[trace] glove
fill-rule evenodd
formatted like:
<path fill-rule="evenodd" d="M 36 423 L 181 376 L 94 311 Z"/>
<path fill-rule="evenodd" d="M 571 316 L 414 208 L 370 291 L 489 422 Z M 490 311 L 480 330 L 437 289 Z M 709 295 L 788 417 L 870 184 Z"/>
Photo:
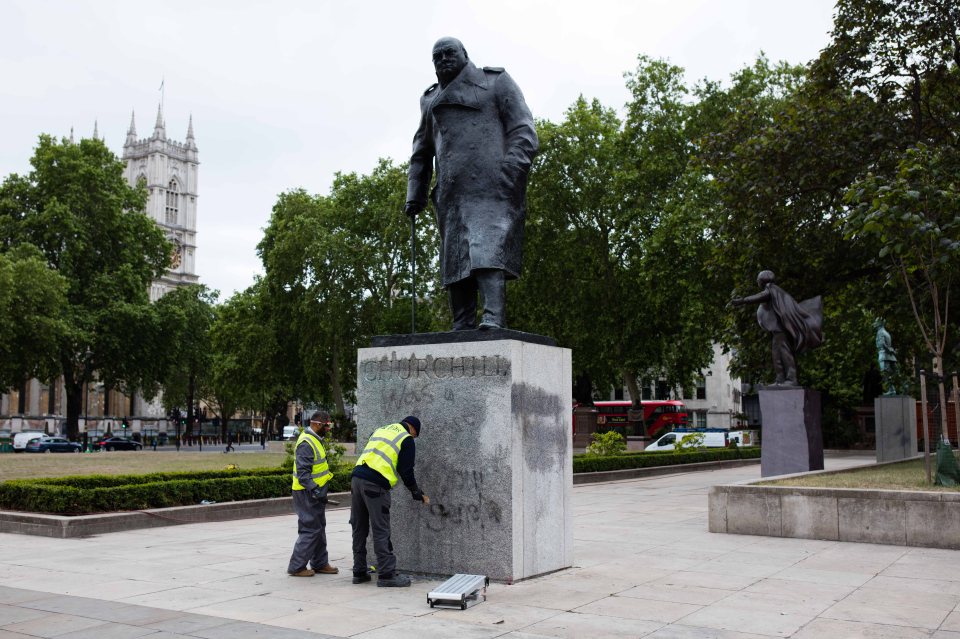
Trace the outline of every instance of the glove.
<path fill-rule="evenodd" d="M 424 494 L 421 489 L 417 488 L 416 490 L 412 491 L 411 495 L 413 500 L 422 502 L 424 499 Z"/>
<path fill-rule="evenodd" d="M 309 492 L 312 498 L 320 502 L 325 504 L 327 503 L 327 499 L 320 487 L 316 487 Z"/>

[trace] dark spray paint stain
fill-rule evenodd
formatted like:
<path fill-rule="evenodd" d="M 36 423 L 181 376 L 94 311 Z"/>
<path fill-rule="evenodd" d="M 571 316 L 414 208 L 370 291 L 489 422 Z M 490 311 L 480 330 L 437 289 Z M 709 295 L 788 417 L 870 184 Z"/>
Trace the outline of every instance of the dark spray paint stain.
<path fill-rule="evenodd" d="M 565 404 L 560 396 L 551 394 L 536 386 L 520 383 L 512 386 L 512 412 L 521 419 L 523 436 L 523 453 L 527 466 L 538 472 L 547 472 L 561 467 L 565 456 L 569 455 L 567 435 L 563 421 L 563 412 Z"/>

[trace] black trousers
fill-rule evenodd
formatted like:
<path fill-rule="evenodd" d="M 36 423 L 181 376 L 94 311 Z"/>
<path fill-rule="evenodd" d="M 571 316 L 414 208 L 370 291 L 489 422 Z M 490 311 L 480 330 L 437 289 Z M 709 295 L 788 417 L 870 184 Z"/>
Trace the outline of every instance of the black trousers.
<path fill-rule="evenodd" d="M 392 575 L 396 568 L 396 558 L 392 551 L 392 545 L 390 541 L 390 519 L 391 491 L 375 483 L 353 476 L 351 483 L 351 516 L 350 521 L 352 529 L 353 569 L 354 574 L 366 573 L 368 568 L 366 542 L 372 529 L 373 546 L 377 559 L 377 571 L 379 576 Z"/>

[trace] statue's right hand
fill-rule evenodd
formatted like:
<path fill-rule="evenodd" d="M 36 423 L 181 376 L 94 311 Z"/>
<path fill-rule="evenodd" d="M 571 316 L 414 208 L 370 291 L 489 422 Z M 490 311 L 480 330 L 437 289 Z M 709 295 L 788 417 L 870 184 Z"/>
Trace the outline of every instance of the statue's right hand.
<path fill-rule="evenodd" d="M 408 216 L 413 218 L 420 212 L 424 209 L 422 206 L 415 202 L 406 202 L 404 209 L 404 213 Z"/>

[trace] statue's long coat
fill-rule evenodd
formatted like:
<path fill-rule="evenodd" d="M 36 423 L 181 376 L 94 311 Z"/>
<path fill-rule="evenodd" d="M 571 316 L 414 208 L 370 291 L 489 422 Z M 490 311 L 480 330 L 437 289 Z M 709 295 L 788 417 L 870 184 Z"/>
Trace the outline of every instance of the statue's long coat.
<path fill-rule="evenodd" d="M 488 268 L 504 270 L 507 278 L 517 278 L 521 271 L 527 174 L 538 147 L 534 121 L 518 86 L 503 69 L 487 67 L 480 69 L 468 61 L 461 73 L 446 87 L 432 86 L 421 97 L 421 121 L 414 139 L 409 171 L 407 200 L 424 206 L 436 159 L 437 184 L 430 196 L 435 207 L 441 240 L 441 283 L 446 286 L 469 277 L 473 270 Z"/>
<path fill-rule="evenodd" d="M 811 350 L 821 345 L 823 340 L 822 331 L 823 314 L 822 307 L 822 298 L 819 296 L 797 303 L 791 295 L 775 284 L 770 283 L 765 286 L 766 298 L 758 308 L 757 313 L 758 322 L 762 328 L 770 332 L 783 331 L 788 335 L 792 353 L 798 354 Z"/>

